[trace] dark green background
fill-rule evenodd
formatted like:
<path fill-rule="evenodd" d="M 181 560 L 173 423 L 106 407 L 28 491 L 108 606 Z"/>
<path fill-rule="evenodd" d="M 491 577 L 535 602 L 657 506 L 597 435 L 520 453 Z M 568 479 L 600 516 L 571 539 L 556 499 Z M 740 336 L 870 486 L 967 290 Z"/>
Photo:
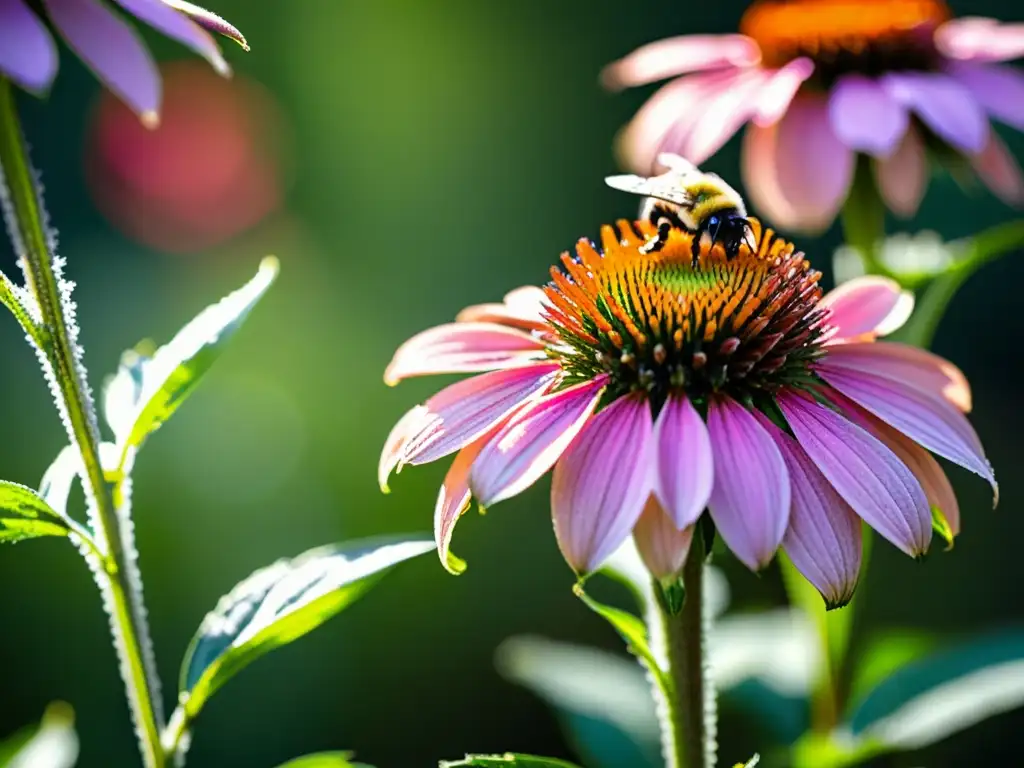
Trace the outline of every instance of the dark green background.
<path fill-rule="evenodd" d="M 734 28 L 744 4 L 598 0 L 521 1 L 218 0 L 215 8 L 245 31 L 254 51 L 224 47 L 235 69 L 273 91 L 293 132 L 286 208 L 234 242 L 190 258 L 147 251 L 118 235 L 97 213 L 84 186 L 84 125 L 99 88 L 65 49 L 58 82 L 46 104 L 21 100 L 76 293 L 93 384 L 113 368 L 121 350 L 147 335 L 163 341 L 200 308 L 250 277 L 263 253 L 276 252 L 284 265 L 281 278 L 192 400 L 148 443 L 136 466 L 135 518 L 160 669 L 169 689 L 191 632 L 221 593 L 258 566 L 331 540 L 428 528 L 443 465 L 406 470 L 384 497 L 374 481 L 379 448 L 397 416 L 440 385 L 422 379 L 388 390 L 380 377 L 396 345 L 419 329 L 445 321 L 467 304 L 497 299 L 512 286 L 542 282 L 557 253 L 635 206 L 601 182 L 615 167 L 610 140 L 650 91 L 608 95 L 596 83 L 601 66 L 646 41 L 683 32 L 723 32 Z M 503 682 L 492 669 L 492 651 L 503 638 L 526 631 L 618 649 L 612 631 L 571 596 L 571 573 L 559 557 L 549 524 L 545 483 L 482 518 L 467 516 L 456 536 L 455 550 L 471 563 L 467 575 L 453 579 L 429 556 L 402 568 L 365 599 L 313 635 L 255 664 L 214 698 L 197 725 L 190 766 L 271 766 L 302 752 L 347 747 L 381 768 L 414 768 L 469 751 L 517 750 L 571 756 L 547 711 L 532 696 Z M 964 368 L 976 390 L 973 419 L 1002 482 L 1002 506 L 992 513 L 985 483 L 953 470 L 963 509 L 964 532 L 952 554 L 937 551 L 921 566 L 883 544 L 876 547 L 864 591 L 863 627 L 918 627 L 952 638 L 1023 621 L 1024 521 L 1021 292 L 1024 253 L 987 267 L 957 295 L 935 345 Z M 0 550 L 1 734 L 34 720 L 54 698 L 73 703 L 83 739 L 81 766 L 133 765 L 135 749 L 103 614 L 84 564 L 66 543 L 41 541 Z M 34 360 L 12 319 L 0 321 L 0 476 L 34 486 L 64 441 Z M 954 238 L 1007 219 L 1013 214 L 983 191 L 966 198 L 950 179 L 936 180 L 910 229 L 935 228 Z M 916 765 L 1017 764 L 1024 716 L 1017 712 L 941 744 Z M 759 579 L 725 560 L 741 608 L 778 603 L 783 594 L 774 568 Z M 764 743 L 755 722 L 728 715 L 720 732 L 723 760 L 739 760 Z M 1018 1 L 956 3 L 958 11 L 1022 20 Z M 828 278 L 835 228 L 822 238 L 796 240 Z M 705 167 L 737 180 L 738 143 L 734 141 Z M 183 58 L 182 50 L 149 36 L 160 56 Z M 1002 132 L 1017 156 L 1024 156 L 1023 137 Z M 15 273 L 13 255 L 2 246 L 2 270 Z"/>

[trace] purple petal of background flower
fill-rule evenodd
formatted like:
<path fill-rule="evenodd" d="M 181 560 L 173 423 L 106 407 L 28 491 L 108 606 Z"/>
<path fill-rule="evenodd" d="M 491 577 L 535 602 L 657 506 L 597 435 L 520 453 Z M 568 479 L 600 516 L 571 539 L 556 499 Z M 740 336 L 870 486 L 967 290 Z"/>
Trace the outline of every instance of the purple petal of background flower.
<path fill-rule="evenodd" d="M 632 395 L 619 398 L 591 419 L 558 461 L 553 474 L 551 492 L 551 508 L 557 541 L 563 555 L 572 568 L 580 575 L 592 572 L 627 539 L 642 511 L 651 493 L 656 452 L 652 438 L 653 426 L 649 403 L 645 397 Z"/>
<path fill-rule="evenodd" d="M 1024 74 L 1012 67 L 993 64 L 982 64 L 963 62 L 955 62 L 948 65 L 948 71 L 956 80 L 968 88 L 977 103 L 993 117 L 1019 130 L 1024 130 Z"/>
<path fill-rule="evenodd" d="M 71 48 L 91 67 L 102 82 L 122 99 L 147 122 L 155 125 L 161 99 L 161 81 L 152 57 L 131 28 L 97 0 L 43 0 L 52 23 L 64 37 Z"/>
<path fill-rule="evenodd" d="M 968 89 L 948 75 L 941 73 L 909 72 L 895 72 L 884 75 L 880 81 L 894 99 L 915 112 L 934 133 L 955 147 L 968 154 L 974 154 L 983 150 L 989 131 L 989 125 L 985 114 Z"/>
<path fill-rule="evenodd" d="M 856 513 L 883 536 L 909 555 L 918 556 L 926 552 L 932 536 L 931 513 L 926 497 L 919 483 L 908 468 L 878 439 L 843 416 L 818 403 L 792 393 L 781 393 L 776 399 L 800 445 L 822 473 Z"/>
<path fill-rule="evenodd" d="M 909 124 L 909 116 L 905 108 L 891 97 L 877 81 L 860 75 L 853 74 L 842 77 L 832 91 L 829 100 L 829 113 L 832 127 L 836 134 L 849 148 L 886 158 L 894 152 Z"/>
<path fill-rule="evenodd" d="M 747 409 L 729 397 L 719 397 L 710 402 L 708 413 L 708 426 L 714 461 L 715 481 L 708 507 L 713 520 L 726 543 L 738 558 L 752 570 L 759 570 L 769 564 L 783 538 L 788 522 L 791 496 L 788 476 L 781 453 L 767 431 Z"/>
<path fill-rule="evenodd" d="M 41 91 L 48 88 L 57 72 L 58 62 L 56 47 L 43 22 L 20 0 L 0 0 L 0 71 L 22 86 L 34 91 Z"/>

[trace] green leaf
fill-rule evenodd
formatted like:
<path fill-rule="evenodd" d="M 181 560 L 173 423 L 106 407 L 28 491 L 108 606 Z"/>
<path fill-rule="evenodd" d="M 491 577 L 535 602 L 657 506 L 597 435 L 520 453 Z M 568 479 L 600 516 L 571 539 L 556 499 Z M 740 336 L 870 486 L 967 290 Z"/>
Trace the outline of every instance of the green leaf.
<path fill-rule="evenodd" d="M 210 696 L 234 675 L 257 658 L 308 633 L 348 606 L 364 593 L 394 565 L 434 549 L 433 539 L 426 537 L 390 537 L 351 542 L 314 549 L 292 559 L 284 559 L 254 573 L 235 587 L 204 620 L 186 652 L 181 671 L 179 698 L 187 720 L 194 719 Z"/>
<path fill-rule="evenodd" d="M 280 768 L 372 768 L 362 763 L 354 763 L 349 761 L 352 756 L 351 752 L 324 752 L 296 758 L 277 767 Z"/>
<path fill-rule="evenodd" d="M 0 543 L 15 542 L 25 539 L 47 536 L 67 536 L 71 531 L 71 526 L 68 520 L 55 510 L 33 489 L 7 481 L 0 481 Z"/>
<path fill-rule="evenodd" d="M 659 768 L 663 765 L 657 717 L 650 687 L 640 667 L 628 658 L 601 650 L 558 642 L 538 637 L 523 636 L 509 639 L 499 647 L 496 657 L 497 668 L 504 677 L 533 691 L 554 709 L 564 730 L 573 746 L 589 768 Z"/>
<path fill-rule="evenodd" d="M 106 385 L 104 393 L 104 414 L 115 436 L 123 461 L 169 418 L 191 392 L 277 276 L 279 266 L 276 258 L 268 257 L 262 261 L 255 277 L 244 286 L 204 310 L 178 332 L 169 343 L 159 348 L 151 357 L 138 349 L 125 352 L 117 373 Z"/>
<path fill-rule="evenodd" d="M 441 761 L 440 768 L 579 768 L 573 764 L 558 759 L 519 754 L 507 753 L 500 755 L 467 755 L 465 759 L 456 761 Z"/>
<path fill-rule="evenodd" d="M 869 692 L 897 670 L 928 655 L 936 646 L 935 638 L 918 630 L 899 630 L 877 634 L 869 639 L 865 649 L 859 656 L 851 681 L 850 697 L 851 701 L 859 701 L 866 697 Z"/>
<path fill-rule="evenodd" d="M 69 706 L 61 702 L 56 702 L 48 707 L 39 726 L 24 729 L 0 743 L 0 767 L 19 768 L 31 768 L 35 766 L 45 766 L 45 768 L 70 768 L 75 765 L 79 751 L 79 742 L 74 727 L 74 714 Z"/>
<path fill-rule="evenodd" d="M 1024 706 L 1024 633 L 1018 631 L 1002 633 L 943 651 L 902 667 L 873 689 L 850 716 L 849 729 L 861 742 L 875 742 L 897 750 L 915 749 L 932 744 L 993 716 Z"/>

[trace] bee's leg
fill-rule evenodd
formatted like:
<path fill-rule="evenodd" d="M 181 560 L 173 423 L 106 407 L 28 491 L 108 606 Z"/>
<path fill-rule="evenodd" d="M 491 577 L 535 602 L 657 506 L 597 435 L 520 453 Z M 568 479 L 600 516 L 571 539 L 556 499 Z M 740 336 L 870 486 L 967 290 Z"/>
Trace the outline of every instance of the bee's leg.
<path fill-rule="evenodd" d="M 691 245 L 691 254 L 692 258 L 691 265 L 691 269 L 695 270 L 699 267 L 699 263 L 701 250 L 701 240 L 704 232 L 703 228 L 698 228 L 693 234 Z"/>
<path fill-rule="evenodd" d="M 647 254 L 659 251 L 663 248 L 667 241 L 672 228 L 672 223 L 667 218 L 661 217 L 657 223 L 658 229 L 657 234 L 649 239 L 641 248 L 642 253 Z"/>

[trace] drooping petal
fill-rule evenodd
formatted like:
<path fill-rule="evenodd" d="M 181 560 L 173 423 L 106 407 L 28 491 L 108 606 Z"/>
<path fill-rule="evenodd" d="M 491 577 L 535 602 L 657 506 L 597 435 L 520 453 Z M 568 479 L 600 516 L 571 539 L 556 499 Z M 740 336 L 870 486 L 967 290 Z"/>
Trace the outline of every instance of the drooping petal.
<path fill-rule="evenodd" d="M 789 475 L 792 498 L 789 523 L 782 545 L 794 565 L 821 593 L 828 608 L 840 607 L 848 603 L 852 597 L 858 581 L 861 562 L 861 521 L 851 507 L 846 503 L 794 439 L 777 428 L 766 419 L 761 419 L 780 449 Z"/>
<path fill-rule="evenodd" d="M 989 481 L 998 500 L 998 487 L 978 436 L 964 415 L 940 394 L 866 371 L 856 371 L 831 364 L 826 358 L 817 369 L 820 376 L 838 391 L 929 450 L 974 472 Z"/>
<path fill-rule="evenodd" d="M 459 450 L 475 440 L 524 404 L 538 397 L 555 383 L 554 373 L 560 369 L 557 363 L 543 362 L 532 365 L 482 374 L 455 383 L 437 393 L 424 404 L 427 412 L 420 431 L 408 441 L 401 455 L 401 463 L 417 465 L 431 462 Z"/>
<path fill-rule="evenodd" d="M 461 573 L 464 568 L 464 563 L 453 556 L 450 550 L 455 525 L 470 505 L 469 475 L 473 463 L 484 446 L 494 434 L 489 432 L 461 449 L 455 458 L 446 475 L 436 500 L 434 518 L 434 532 L 438 555 L 443 566 L 453 574 Z"/>
<path fill-rule="evenodd" d="M 832 290 L 821 299 L 820 306 L 831 309 L 828 322 L 835 331 L 830 341 L 839 341 L 888 334 L 902 326 L 912 312 L 914 303 L 913 295 L 902 289 L 896 281 L 878 276 L 865 276 L 852 279 Z"/>
<path fill-rule="evenodd" d="M 755 124 L 748 126 L 744 134 L 741 158 L 741 171 L 745 189 L 754 209 L 779 226 L 789 228 L 796 228 L 799 224 L 799 213 L 786 196 L 785 190 L 779 182 L 775 158 L 778 129 L 777 123 L 764 127 Z"/>
<path fill-rule="evenodd" d="M 175 10 L 161 0 L 114 0 L 123 8 L 161 33 L 183 44 L 208 60 L 217 72 L 222 75 L 229 75 L 231 71 L 212 36 L 185 15 Z"/>
<path fill-rule="evenodd" d="M 768 565 L 782 540 L 788 523 L 791 497 L 788 475 L 782 456 L 770 434 L 747 409 L 734 400 L 722 395 L 710 401 L 708 412 L 708 428 L 713 455 L 715 479 L 708 507 L 717 529 L 733 553 L 752 570 L 759 570 Z"/>
<path fill-rule="evenodd" d="M 912 440 L 849 400 L 840 396 L 840 403 L 848 414 L 876 436 L 907 466 L 919 481 L 930 505 L 939 509 L 946 519 L 954 536 L 960 533 L 960 512 L 956 495 L 946 474 L 937 461 L 923 448 Z"/>
<path fill-rule="evenodd" d="M 995 19 L 979 17 L 964 17 L 949 21 L 936 30 L 935 41 L 938 48 L 944 55 L 954 59 L 984 61 L 1004 61 L 1024 57 L 1024 23 L 1004 24 Z"/>
<path fill-rule="evenodd" d="M 56 75 L 58 64 L 56 47 L 41 19 L 20 0 L 0 0 L 0 72 L 7 76 L 20 86 L 33 91 L 42 91 L 48 88 Z"/>
<path fill-rule="evenodd" d="M 771 79 L 771 72 L 757 68 L 750 68 L 727 87 L 722 89 L 705 102 L 699 119 L 678 146 L 673 148 L 665 147 L 667 151 L 675 151 L 695 164 L 700 165 L 719 150 L 753 114 L 758 104 L 758 98 L 763 88 Z"/>
<path fill-rule="evenodd" d="M 528 331 L 548 329 L 542 313 L 546 300 L 543 290 L 535 286 L 524 286 L 507 293 L 502 304 L 490 303 L 470 306 L 461 311 L 456 318 L 456 322 L 471 322 L 494 323 L 513 327 Z"/>
<path fill-rule="evenodd" d="M 214 13 L 185 0 L 161 0 L 167 5 L 188 16 L 196 23 L 208 30 L 234 40 L 246 51 L 251 50 L 245 38 L 238 29 L 221 17 Z"/>
<path fill-rule="evenodd" d="M 969 90 L 975 100 L 988 114 L 1018 130 L 1024 130 L 1024 73 L 1013 67 L 1004 65 L 967 62 L 955 62 L 948 65 L 947 72 Z"/>
<path fill-rule="evenodd" d="M 1011 206 L 1020 207 L 1024 206 L 1024 175 L 1016 159 L 995 132 L 991 131 L 985 150 L 971 158 L 972 166 L 983 183 L 998 197 Z"/>
<path fill-rule="evenodd" d="M 892 154 L 909 126 L 909 116 L 905 108 L 890 95 L 876 80 L 857 74 L 850 74 L 841 77 L 832 90 L 829 100 L 829 112 L 832 128 L 841 141 L 849 148 L 879 157 L 887 157 Z"/>
<path fill-rule="evenodd" d="M 552 513 L 556 537 L 562 554 L 574 571 L 581 575 L 592 572 L 627 539 L 642 511 L 651 491 L 655 451 L 652 437 L 653 427 L 650 406 L 645 396 L 631 395 L 617 399 L 588 421 L 555 465 L 551 487 Z"/>
<path fill-rule="evenodd" d="M 706 425 L 688 398 L 683 394 L 671 393 L 662 409 L 655 424 L 655 443 L 657 447 L 657 472 L 655 482 L 655 491 L 666 512 L 674 522 L 677 529 L 681 530 L 693 524 L 707 506 L 714 481 L 714 473 L 711 446 Z"/>
<path fill-rule="evenodd" d="M 378 480 L 381 490 L 385 493 L 389 493 L 388 480 L 390 475 L 400 462 L 402 454 L 409 440 L 420 431 L 429 417 L 429 413 L 424 405 L 417 405 L 405 414 L 393 427 L 386 440 L 379 460 L 378 471 Z"/>
<path fill-rule="evenodd" d="M 951 76 L 942 73 L 912 72 L 890 72 L 879 79 L 883 86 L 896 101 L 917 114 L 932 132 L 953 146 L 968 154 L 980 152 L 984 148 L 989 128 L 986 115 L 970 91 Z"/>
<path fill-rule="evenodd" d="M 642 561 L 654 578 L 661 580 L 675 578 L 681 571 L 685 563 L 692 541 L 694 529 L 693 524 L 678 531 L 673 520 L 652 495 L 648 500 L 640 517 L 633 528 L 633 538 Z"/>
<path fill-rule="evenodd" d="M 157 125 L 161 96 L 161 80 L 155 64 L 148 51 L 131 28 L 104 5 L 96 0 L 42 0 L 50 19 L 69 45 L 95 73 L 106 86 L 123 100 L 149 125 Z"/>
<path fill-rule="evenodd" d="M 927 187 L 929 169 L 924 145 L 915 127 L 910 127 L 905 133 L 894 154 L 883 160 L 876 159 L 872 164 L 878 188 L 887 206 L 899 216 L 908 218 L 916 214 Z"/>
<path fill-rule="evenodd" d="M 793 393 L 781 393 L 776 399 L 801 447 L 825 477 L 857 514 L 884 537 L 906 553 L 916 557 L 926 552 L 932 536 L 930 508 L 920 484 L 908 468 L 878 439 L 845 417 L 820 404 Z"/>
<path fill-rule="evenodd" d="M 385 372 L 384 379 L 387 384 L 393 385 L 406 378 L 434 374 L 479 372 L 528 365 L 543 358 L 543 342 L 522 331 L 493 323 L 466 323 L 448 324 L 432 328 L 415 335 L 399 347 Z"/>
<path fill-rule="evenodd" d="M 755 124 L 762 127 L 774 124 L 783 116 L 800 87 L 810 77 L 814 70 L 813 61 L 806 57 L 800 57 L 789 62 L 773 72 L 771 80 L 762 88 L 758 96 L 755 111 L 752 119 Z"/>
<path fill-rule="evenodd" d="M 760 51 L 754 40 L 742 35 L 683 35 L 664 39 L 642 46 L 625 57 L 607 66 L 601 74 L 602 81 L 607 88 L 615 90 L 649 83 L 685 73 L 727 67 L 742 67 L 754 65 L 760 60 Z"/>
<path fill-rule="evenodd" d="M 603 392 L 608 377 L 603 376 L 546 396 L 517 412 L 487 444 L 473 465 L 470 477 L 470 487 L 482 506 L 486 507 L 520 493 L 539 479 L 558 459 L 590 418 Z"/>
<path fill-rule="evenodd" d="M 856 343 L 829 346 L 827 358 L 829 365 L 855 371 L 865 371 L 880 377 L 896 381 L 941 396 L 963 412 L 970 412 L 972 405 L 972 396 L 969 384 L 963 372 L 951 362 L 929 351 L 903 343 L 893 342 L 878 342 Z"/>
<path fill-rule="evenodd" d="M 833 220 L 845 198 L 851 182 L 854 168 L 854 153 L 835 135 L 829 116 L 828 99 L 817 94 L 799 93 L 792 101 L 788 110 L 779 123 L 775 150 L 776 172 L 779 182 L 785 186 L 787 198 L 799 216 L 801 229 L 813 230 L 823 229 Z"/>

